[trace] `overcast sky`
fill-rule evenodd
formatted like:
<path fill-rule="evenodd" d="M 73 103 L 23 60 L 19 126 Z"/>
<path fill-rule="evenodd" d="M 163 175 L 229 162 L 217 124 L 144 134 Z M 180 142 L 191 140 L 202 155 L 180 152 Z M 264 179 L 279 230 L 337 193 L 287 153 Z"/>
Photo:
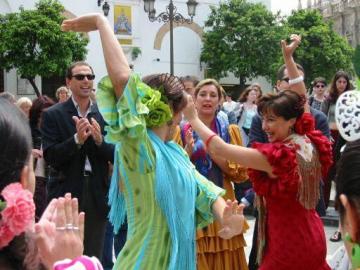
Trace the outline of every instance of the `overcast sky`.
<path fill-rule="evenodd" d="M 292 9 L 297 9 L 298 4 L 298 0 L 271 0 L 271 8 L 273 12 L 275 12 L 279 10 L 281 11 L 282 15 L 288 15 L 290 14 Z M 307 2 L 306 0 L 302 0 L 302 6 L 305 7 L 306 7 Z"/>

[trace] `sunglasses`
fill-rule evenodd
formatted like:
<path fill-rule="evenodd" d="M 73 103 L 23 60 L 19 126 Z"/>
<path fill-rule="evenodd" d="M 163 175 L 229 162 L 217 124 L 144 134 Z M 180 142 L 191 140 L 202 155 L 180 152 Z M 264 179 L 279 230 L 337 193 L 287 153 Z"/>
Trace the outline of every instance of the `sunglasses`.
<path fill-rule="evenodd" d="M 326 86 L 322 84 L 318 84 L 320 85 L 315 85 L 316 88 L 324 88 Z"/>
<path fill-rule="evenodd" d="M 281 81 L 284 81 L 288 83 L 289 82 L 289 78 L 288 77 L 284 77 L 284 79 L 283 77 Z"/>
<path fill-rule="evenodd" d="M 71 78 L 75 78 L 77 80 L 81 81 L 85 79 L 85 77 L 90 81 L 95 79 L 95 75 L 91 74 L 76 74 L 71 76 L 73 77 Z"/>

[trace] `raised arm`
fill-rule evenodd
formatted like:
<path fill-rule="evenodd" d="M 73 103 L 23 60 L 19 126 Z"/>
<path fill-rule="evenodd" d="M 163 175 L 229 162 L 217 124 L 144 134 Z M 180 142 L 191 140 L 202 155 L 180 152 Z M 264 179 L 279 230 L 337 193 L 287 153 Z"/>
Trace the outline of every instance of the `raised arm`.
<path fill-rule="evenodd" d="M 189 95 L 188 99 L 188 103 L 184 111 L 184 115 L 188 120 L 193 128 L 205 143 L 208 150 L 213 156 L 219 156 L 224 158 L 230 161 L 238 163 L 246 167 L 267 172 L 272 177 L 272 168 L 265 156 L 258 151 L 257 150 L 240 146 L 228 144 L 226 143 L 212 131 L 198 118 L 194 103 L 191 97 Z"/>
<path fill-rule="evenodd" d="M 128 80 L 130 74 L 130 70 L 129 65 L 121 47 L 113 32 L 113 30 L 110 26 L 107 20 L 103 15 L 99 14 L 87 14 L 74 19 L 64 20 L 61 27 L 63 31 L 87 32 L 99 30 L 101 41 L 106 65 L 108 74 L 114 87 L 115 95 L 119 98 L 121 97 L 125 86 Z"/>
<path fill-rule="evenodd" d="M 281 43 L 282 51 L 284 60 L 289 77 L 290 89 L 291 90 L 297 93 L 302 96 L 306 96 L 306 88 L 303 79 L 301 81 L 300 76 L 301 76 L 295 62 L 293 58 L 293 54 L 299 45 L 301 41 L 301 37 L 298 35 L 294 34 L 290 36 L 291 42 L 290 44 L 287 44 L 285 40 L 282 40 Z M 292 84 L 291 80 L 295 81 Z"/>

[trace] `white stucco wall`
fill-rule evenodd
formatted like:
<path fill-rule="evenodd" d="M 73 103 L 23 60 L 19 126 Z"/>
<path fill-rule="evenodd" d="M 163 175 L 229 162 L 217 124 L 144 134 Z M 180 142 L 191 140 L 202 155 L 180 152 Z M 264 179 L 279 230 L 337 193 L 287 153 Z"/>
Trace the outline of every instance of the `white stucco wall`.
<path fill-rule="evenodd" d="M 134 62 L 131 58 L 131 47 L 127 46 L 123 46 L 125 52 L 128 58 L 129 62 L 134 64 L 134 70 L 143 75 L 161 72 L 170 72 L 170 35 L 168 31 L 163 38 L 160 50 L 154 49 L 154 40 L 158 31 L 165 24 L 157 22 L 150 22 L 143 8 L 143 1 L 137 0 L 126 0 L 122 1 L 108 1 L 110 8 L 108 19 L 112 26 L 114 23 L 114 4 L 132 5 L 132 16 L 133 46 L 139 47 L 142 52 Z M 179 76 L 188 75 L 194 75 L 202 79 L 204 70 L 201 70 L 199 59 L 202 45 L 199 35 L 190 29 L 183 27 L 176 27 L 174 30 L 174 73 Z M 89 33 L 90 42 L 88 48 L 87 62 L 93 66 L 96 75 L 95 84 L 106 74 L 106 70 L 99 35 L 96 31 Z M 97 0 L 61 0 L 66 10 L 77 16 L 91 12 L 102 12 L 102 8 L 97 6 Z M 34 7 L 35 0 L 0 0 L 0 13 L 16 12 L 21 5 L 26 9 L 30 9 Z M 205 1 L 199 1 L 193 21 L 202 27 L 210 11 L 209 5 L 217 5 L 218 0 L 209 0 Z M 16 92 L 17 83 L 16 74 L 13 70 L 5 76 L 5 91 Z M 155 0 L 155 8 L 157 11 L 157 15 L 165 10 L 169 2 L 168 0 Z M 187 16 L 187 11 L 186 0 L 174 1 L 174 4 L 182 15 Z M 230 77 L 225 82 L 238 84 L 238 79 Z M 270 8 L 270 1 L 268 0 L 263 2 Z M 40 86 L 40 79 L 37 78 L 38 85 Z"/>

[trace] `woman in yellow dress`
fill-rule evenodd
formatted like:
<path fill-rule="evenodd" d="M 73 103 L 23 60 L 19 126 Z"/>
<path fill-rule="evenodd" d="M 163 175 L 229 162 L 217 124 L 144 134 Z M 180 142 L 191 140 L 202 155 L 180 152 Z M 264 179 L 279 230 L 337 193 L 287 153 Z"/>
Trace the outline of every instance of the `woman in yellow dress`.
<path fill-rule="evenodd" d="M 186 149 L 189 155 L 191 160 L 199 172 L 218 186 L 224 188 L 226 191 L 224 198 L 234 200 L 235 198 L 232 182 L 239 182 L 244 181 L 248 178 L 246 168 L 235 163 L 229 162 L 224 158 L 207 153 L 205 144 L 195 132 L 191 128 L 190 123 L 185 123 L 181 125 L 181 134 L 175 135 L 175 140 Z M 197 269 L 204 270 L 225 270 L 248 269 L 244 249 L 246 243 L 242 233 L 241 234 L 229 240 L 222 239 L 217 235 L 221 225 L 216 221 L 205 228 L 197 231 Z M 207 79 L 202 81 L 196 86 L 194 95 L 197 111 L 201 120 L 225 141 L 232 144 L 242 145 L 241 135 L 237 125 L 229 125 L 228 121 L 218 112 L 221 96 L 221 87 L 217 81 L 212 79 Z M 245 222 L 243 233 L 248 229 L 247 223 Z"/>

